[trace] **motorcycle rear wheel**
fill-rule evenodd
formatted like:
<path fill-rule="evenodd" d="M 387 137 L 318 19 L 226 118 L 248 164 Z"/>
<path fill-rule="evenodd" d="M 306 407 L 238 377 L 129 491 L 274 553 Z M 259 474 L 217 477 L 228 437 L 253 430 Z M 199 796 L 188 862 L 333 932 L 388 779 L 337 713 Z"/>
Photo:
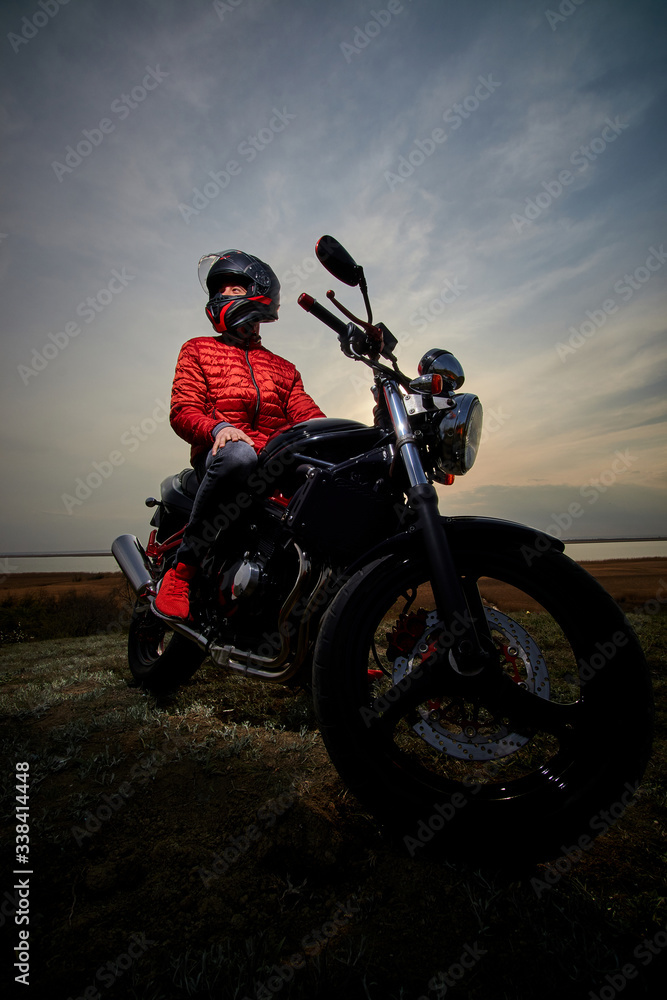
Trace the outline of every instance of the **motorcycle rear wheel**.
<path fill-rule="evenodd" d="M 144 606 L 135 610 L 129 629 L 128 646 L 128 661 L 132 675 L 140 685 L 156 694 L 162 694 L 175 690 L 189 679 L 201 665 L 206 656 L 205 652 L 185 637 L 171 631 L 165 622 L 152 613 L 151 609 Z"/>
<path fill-rule="evenodd" d="M 385 557 L 360 570 L 335 599 L 322 624 L 315 652 L 313 681 L 315 708 L 325 744 L 336 769 L 353 792 L 415 856 L 424 847 L 482 863 L 534 862 L 586 847 L 631 805 L 650 752 L 652 715 L 650 677 L 642 650 L 625 616 L 597 582 L 565 555 L 555 550 L 541 554 L 531 567 L 517 548 L 499 551 L 462 550 L 454 553 L 459 575 L 489 623 L 502 670 L 530 694 L 535 713 L 529 724 L 499 717 L 484 706 L 484 695 L 474 701 L 434 690 L 423 704 L 398 710 L 399 720 L 386 724 L 379 719 L 388 703 L 383 697 L 390 690 L 394 701 L 399 680 L 409 687 L 409 673 L 430 656 L 443 630 L 431 591 L 427 566 L 421 558 Z M 547 700 L 558 730 L 546 731 L 540 711 Z"/>

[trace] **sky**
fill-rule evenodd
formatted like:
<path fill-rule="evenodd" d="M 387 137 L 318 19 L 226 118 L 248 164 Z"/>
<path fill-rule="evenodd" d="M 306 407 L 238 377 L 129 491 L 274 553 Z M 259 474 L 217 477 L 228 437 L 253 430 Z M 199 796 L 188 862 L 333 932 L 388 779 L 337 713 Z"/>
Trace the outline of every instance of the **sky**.
<path fill-rule="evenodd" d="M 400 367 L 412 377 L 424 352 L 438 346 L 455 352 L 467 374 L 464 390 L 479 395 L 486 415 L 482 448 L 473 470 L 440 492 L 442 513 L 505 517 L 568 537 L 667 535 L 665 455 L 667 218 L 665 192 L 667 65 L 667 9 L 661 0 L 553 0 L 385 0 L 326 4 L 294 0 L 115 0 L 4 0 L 0 14 L 1 69 L 0 228 L 2 518 L 0 552 L 108 550 L 114 537 L 128 531 L 147 541 L 149 513 L 143 502 L 167 476 L 189 465 L 189 446 L 170 429 L 167 413 L 176 357 L 186 339 L 211 334 L 196 265 L 202 254 L 239 247 L 269 262 L 283 283 L 280 321 L 263 327 L 263 344 L 297 364 L 307 389 L 328 415 L 372 422 L 368 370 L 341 355 L 335 336 L 295 304 L 302 290 L 322 300 L 331 286 L 354 311 L 363 311 L 358 291 L 339 284 L 314 259 L 314 244 L 325 232 L 336 236 L 364 267 L 375 314 L 397 335 Z M 14 560 L 4 557 L 0 574 L 37 569 L 115 569 L 114 560 Z M 573 558 L 666 554 L 666 543 L 567 546 Z"/>

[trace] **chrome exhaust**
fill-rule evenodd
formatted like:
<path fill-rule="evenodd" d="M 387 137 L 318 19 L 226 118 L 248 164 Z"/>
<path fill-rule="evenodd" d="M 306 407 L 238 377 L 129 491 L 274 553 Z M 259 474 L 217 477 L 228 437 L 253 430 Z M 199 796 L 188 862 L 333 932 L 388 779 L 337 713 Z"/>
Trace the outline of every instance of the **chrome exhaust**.
<path fill-rule="evenodd" d="M 136 536 L 129 534 L 125 534 L 116 538 L 112 543 L 111 550 L 113 555 L 132 588 L 138 596 L 142 597 L 155 588 L 155 581 L 149 560 L 141 544 Z"/>

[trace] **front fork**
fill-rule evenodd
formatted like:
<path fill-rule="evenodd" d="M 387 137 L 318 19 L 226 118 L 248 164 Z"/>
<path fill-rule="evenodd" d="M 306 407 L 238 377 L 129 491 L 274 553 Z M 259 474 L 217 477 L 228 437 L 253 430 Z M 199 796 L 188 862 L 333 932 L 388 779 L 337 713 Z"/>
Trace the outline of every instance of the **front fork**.
<path fill-rule="evenodd" d="M 420 454 L 407 415 L 404 402 L 396 383 L 387 377 L 379 376 L 378 381 L 386 403 L 396 438 L 397 453 L 403 462 L 410 485 L 407 494 L 409 507 L 415 512 L 430 570 L 431 583 L 439 616 L 445 627 L 445 635 L 456 637 L 448 648 L 449 663 L 456 672 L 464 676 L 474 676 L 480 673 L 494 657 L 494 646 L 479 593 L 475 585 L 465 589 L 458 575 L 447 537 L 442 528 L 436 490 L 426 476 Z"/>

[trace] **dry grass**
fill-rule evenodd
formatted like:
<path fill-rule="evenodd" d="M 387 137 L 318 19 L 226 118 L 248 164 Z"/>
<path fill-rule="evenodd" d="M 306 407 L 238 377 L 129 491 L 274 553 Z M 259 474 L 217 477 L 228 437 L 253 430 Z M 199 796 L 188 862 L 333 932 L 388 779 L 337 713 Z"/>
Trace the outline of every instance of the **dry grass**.
<path fill-rule="evenodd" d="M 666 615 L 631 614 L 652 669 L 658 711 L 655 749 L 638 802 L 555 885 L 538 895 L 530 879 L 546 877 L 544 865 L 520 875 L 398 855 L 342 785 L 323 748 L 306 695 L 204 667 L 173 700 L 161 704 L 128 683 L 124 635 L 115 633 L 9 645 L 0 652 L 0 702 L 2 759 L 30 761 L 32 896 L 33 987 L 35 995 L 80 996 L 95 982 L 103 996 L 155 1000 L 254 998 L 275 965 L 286 973 L 291 955 L 304 962 L 268 997 L 364 1000 L 437 1000 L 434 987 L 470 945 L 485 953 L 450 995 L 473 1000 L 518 1000 L 596 994 L 621 967 L 633 962 L 639 976 L 622 990 L 624 998 L 659 996 L 658 960 L 644 967 L 634 952 L 667 924 L 665 832 L 667 827 Z M 151 944 L 108 989 L 95 977 L 99 969 L 126 953 L 132 934 L 144 934 Z M 260 833 L 226 870 L 212 871 L 217 860 L 255 824 Z M 4 771 L 5 837 L 12 841 L 13 773 Z M 351 900 L 355 910 L 348 918 L 334 921 L 338 906 Z M 326 945 L 315 946 L 323 927 Z"/>

